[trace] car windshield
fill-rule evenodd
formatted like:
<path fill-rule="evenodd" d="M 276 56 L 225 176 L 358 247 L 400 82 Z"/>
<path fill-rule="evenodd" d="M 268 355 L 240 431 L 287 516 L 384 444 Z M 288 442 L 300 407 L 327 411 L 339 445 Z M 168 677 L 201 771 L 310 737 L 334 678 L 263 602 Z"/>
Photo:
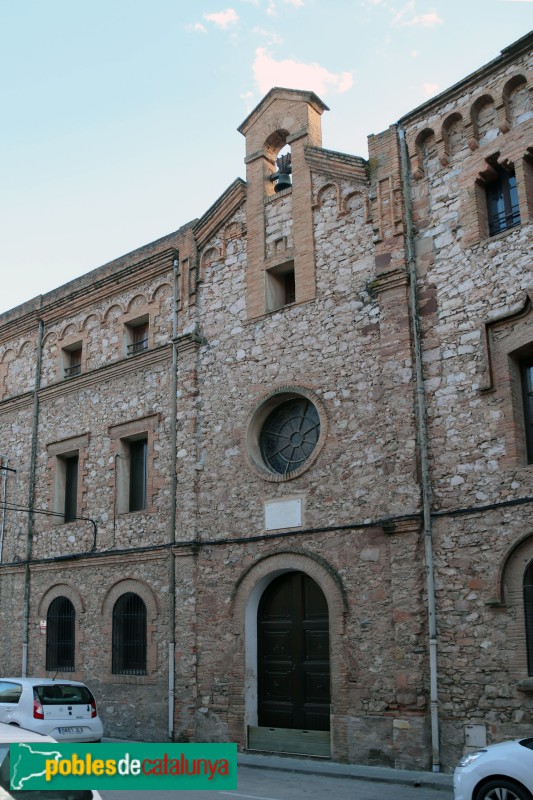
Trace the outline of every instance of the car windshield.
<path fill-rule="evenodd" d="M 68 684 L 47 684 L 41 685 L 35 687 L 35 691 L 41 703 L 45 705 L 62 705 L 66 704 L 73 705 L 85 705 L 90 704 L 93 698 L 91 693 L 87 687 Z"/>
<path fill-rule="evenodd" d="M 0 800 L 92 800 L 94 794 L 89 790 L 46 790 L 42 791 L 36 790 L 15 791 L 10 789 L 10 767 L 9 744 L 0 744 Z"/>

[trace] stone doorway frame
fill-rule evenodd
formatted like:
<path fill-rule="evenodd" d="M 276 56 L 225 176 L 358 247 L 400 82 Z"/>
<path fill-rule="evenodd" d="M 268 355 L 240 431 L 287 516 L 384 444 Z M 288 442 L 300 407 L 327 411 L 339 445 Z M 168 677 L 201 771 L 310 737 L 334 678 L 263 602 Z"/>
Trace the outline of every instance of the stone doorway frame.
<path fill-rule="evenodd" d="M 331 704 L 332 730 L 334 715 L 343 713 L 345 706 L 347 664 L 343 656 L 343 635 L 345 631 L 345 620 L 348 609 L 347 602 L 341 579 L 333 568 L 318 556 L 300 551 L 286 551 L 266 556 L 249 568 L 237 582 L 232 599 L 234 630 L 241 643 L 239 658 L 244 661 L 242 672 L 243 679 L 244 711 L 242 722 L 246 742 L 248 726 L 257 726 L 258 720 L 257 702 L 258 698 L 257 681 L 258 677 L 257 654 L 257 615 L 260 598 L 269 584 L 279 575 L 293 571 L 303 572 L 315 581 L 324 593 L 328 604 L 329 618 L 331 686 Z"/>

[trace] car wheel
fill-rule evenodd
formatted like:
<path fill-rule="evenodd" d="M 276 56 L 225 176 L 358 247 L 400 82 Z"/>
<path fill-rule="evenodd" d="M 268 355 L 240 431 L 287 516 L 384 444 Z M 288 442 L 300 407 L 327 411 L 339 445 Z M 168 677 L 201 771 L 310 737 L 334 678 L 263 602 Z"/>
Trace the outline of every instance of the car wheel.
<path fill-rule="evenodd" d="M 533 800 L 532 796 L 529 791 L 519 784 L 513 781 L 502 778 L 492 780 L 484 785 L 476 795 L 475 800 Z"/>

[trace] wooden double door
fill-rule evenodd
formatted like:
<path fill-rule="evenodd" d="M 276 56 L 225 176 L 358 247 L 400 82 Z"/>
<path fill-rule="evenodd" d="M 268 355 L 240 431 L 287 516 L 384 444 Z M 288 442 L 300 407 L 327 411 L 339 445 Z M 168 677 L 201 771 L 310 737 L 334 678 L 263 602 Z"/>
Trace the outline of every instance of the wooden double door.
<path fill-rule="evenodd" d="M 258 726 L 321 731 L 328 731 L 330 727 L 330 696 L 329 629 L 327 601 L 320 587 L 306 573 L 290 572 L 277 577 L 266 589 L 258 607 Z"/>

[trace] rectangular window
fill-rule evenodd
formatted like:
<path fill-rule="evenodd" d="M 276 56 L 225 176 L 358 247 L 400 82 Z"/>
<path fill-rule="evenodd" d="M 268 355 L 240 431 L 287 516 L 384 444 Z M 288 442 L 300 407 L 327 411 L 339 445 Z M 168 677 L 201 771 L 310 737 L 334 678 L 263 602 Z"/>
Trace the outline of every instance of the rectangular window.
<path fill-rule="evenodd" d="M 78 454 L 61 459 L 64 461 L 64 523 L 69 522 L 75 519 L 77 515 L 78 476 L 79 458 Z"/>
<path fill-rule="evenodd" d="M 527 456 L 529 465 L 533 463 L 533 359 L 529 359 L 521 364 L 522 388 L 523 392 L 524 414 L 525 431 L 527 448 Z"/>
<path fill-rule="evenodd" d="M 145 438 L 129 442 L 129 511 L 137 511 L 145 509 L 147 505 L 147 439 Z"/>
<path fill-rule="evenodd" d="M 64 377 L 68 378 L 76 376 L 81 373 L 82 351 L 82 347 L 77 345 L 72 349 L 63 349 L 63 361 Z"/>
<path fill-rule="evenodd" d="M 266 311 L 273 311 L 295 302 L 296 298 L 296 292 L 294 262 L 290 261 L 266 271 L 265 277 L 266 283 L 265 289 L 266 295 Z"/>
<path fill-rule="evenodd" d="M 497 169 L 498 175 L 496 179 L 486 184 L 486 195 L 489 230 L 489 235 L 493 236 L 520 224 L 520 215 L 516 179 L 514 170 L 508 170 L 498 165 Z"/>
<path fill-rule="evenodd" d="M 149 339 L 149 323 L 147 315 L 136 320 L 126 323 L 124 339 L 125 349 L 128 356 L 142 352 L 148 349 Z"/>

